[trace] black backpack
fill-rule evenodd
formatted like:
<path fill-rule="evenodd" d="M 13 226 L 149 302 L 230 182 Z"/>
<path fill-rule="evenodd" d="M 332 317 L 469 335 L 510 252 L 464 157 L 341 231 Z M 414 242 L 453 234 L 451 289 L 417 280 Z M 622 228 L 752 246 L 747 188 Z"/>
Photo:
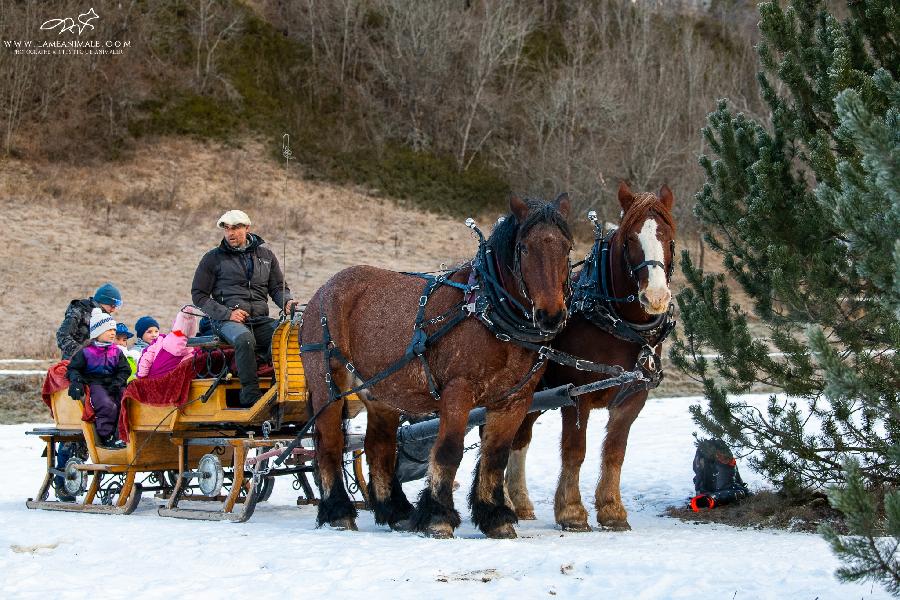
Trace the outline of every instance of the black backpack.
<path fill-rule="evenodd" d="M 742 480 L 737 467 L 735 459 L 729 447 L 720 439 L 699 440 L 693 463 L 694 476 L 693 480 L 696 494 L 690 501 L 691 508 L 697 513 L 702 508 L 713 508 L 718 505 L 726 504 L 740 500 L 751 495 L 747 486 Z"/>

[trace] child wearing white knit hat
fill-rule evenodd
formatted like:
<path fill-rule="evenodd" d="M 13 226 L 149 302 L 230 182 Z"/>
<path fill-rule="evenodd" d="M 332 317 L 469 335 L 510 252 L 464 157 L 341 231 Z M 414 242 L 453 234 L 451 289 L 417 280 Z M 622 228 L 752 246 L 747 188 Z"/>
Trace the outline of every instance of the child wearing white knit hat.
<path fill-rule="evenodd" d="M 89 328 L 91 341 L 101 337 L 104 339 L 99 339 L 100 342 L 112 342 L 115 340 L 116 322 L 112 316 L 97 308 L 93 308 L 91 315 Z M 108 331 L 113 331 L 112 335 L 107 334 Z"/>
<path fill-rule="evenodd" d="M 126 447 L 116 434 L 122 392 L 131 373 L 131 368 L 125 356 L 115 343 L 116 323 L 112 316 L 104 312 L 99 308 L 93 308 L 90 320 L 90 332 L 91 340 L 74 354 L 68 366 L 69 396 L 77 400 L 84 398 L 84 389 L 87 385 L 91 394 L 89 400 L 95 414 L 95 426 L 101 448 L 120 449 Z"/>

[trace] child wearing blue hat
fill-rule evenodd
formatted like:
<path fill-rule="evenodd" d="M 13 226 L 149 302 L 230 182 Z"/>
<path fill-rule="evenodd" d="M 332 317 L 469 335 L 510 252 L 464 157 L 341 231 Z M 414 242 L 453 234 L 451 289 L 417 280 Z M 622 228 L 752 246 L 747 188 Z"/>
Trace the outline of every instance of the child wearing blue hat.
<path fill-rule="evenodd" d="M 82 346 L 91 339 L 90 330 L 91 314 L 97 308 L 107 315 L 113 315 L 122 304 L 122 297 L 120 291 L 112 284 L 108 282 L 97 288 L 92 297 L 72 300 L 66 309 L 64 318 L 56 334 L 57 342 L 63 360 L 71 359 Z M 71 442 L 59 442 L 56 454 L 57 461 L 56 466 L 60 471 L 64 469 L 67 461 L 73 454 L 75 450 L 75 444 Z M 74 501 L 75 497 L 65 492 L 64 485 L 64 478 L 58 474 L 54 479 L 54 485 L 58 499 L 62 501 Z"/>
<path fill-rule="evenodd" d="M 89 326 L 91 315 L 94 308 L 99 308 L 108 315 L 113 315 L 122 304 L 122 296 L 118 289 L 110 283 L 105 283 L 99 287 L 91 298 L 72 300 L 66 310 L 64 319 L 57 332 L 57 342 L 62 354 L 62 359 L 70 359 L 79 348 L 90 339 Z"/>
<path fill-rule="evenodd" d="M 140 351 L 137 351 L 136 356 L 134 349 L 128 349 L 128 340 L 135 335 L 127 329 L 127 325 L 123 323 L 116 323 L 115 343 L 119 346 L 122 352 L 125 356 L 131 368 L 131 374 L 128 379 L 128 383 L 136 377 L 137 367 L 137 362 L 140 357 Z"/>
<path fill-rule="evenodd" d="M 116 343 L 121 346 L 127 346 L 127 342 L 130 338 L 134 337 L 134 333 L 129 330 L 126 324 L 122 323 L 116 323 Z"/>
<path fill-rule="evenodd" d="M 142 352 L 146 348 L 153 344 L 160 334 L 159 323 L 151 316 L 147 315 L 139 318 L 135 324 L 135 328 L 137 336 L 133 349 Z"/>

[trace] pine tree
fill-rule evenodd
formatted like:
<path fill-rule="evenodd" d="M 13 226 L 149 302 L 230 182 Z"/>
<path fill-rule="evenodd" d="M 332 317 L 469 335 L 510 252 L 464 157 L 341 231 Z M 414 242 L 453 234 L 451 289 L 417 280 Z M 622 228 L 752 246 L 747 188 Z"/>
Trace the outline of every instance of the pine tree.
<path fill-rule="evenodd" d="M 845 465 L 847 476 L 847 487 L 833 489 L 830 494 L 832 505 L 846 515 L 850 536 L 840 536 L 831 526 L 824 526 L 820 529 L 834 551 L 846 564 L 837 570 L 837 576 L 844 581 L 856 581 L 869 579 L 882 583 L 889 592 L 900 596 L 900 561 L 897 556 L 900 545 L 900 493 L 894 492 L 887 494 L 884 500 L 885 524 L 881 523 L 878 507 L 873 494 L 867 491 L 857 463 L 850 459 Z"/>
<path fill-rule="evenodd" d="M 760 86 L 771 113 L 766 125 L 734 113 L 721 101 L 703 132 L 713 156 L 699 158 L 708 180 L 697 197 L 695 212 L 705 229 L 704 239 L 721 257 L 727 275 L 750 301 L 747 310 L 734 302 L 725 276 L 707 276 L 684 254 L 681 262 L 688 284 L 678 297 L 684 331 L 671 351 L 674 364 L 703 383 L 708 408 L 690 408 L 701 428 L 751 454 L 750 463 L 782 489 L 809 490 L 844 484 L 831 492 L 832 503 L 846 514 L 852 537 L 842 538 L 830 530 L 824 533 L 846 565 L 837 574 L 847 580 L 873 578 L 900 592 L 900 574 L 896 554 L 900 538 L 900 494 L 890 491 L 900 484 L 900 333 L 900 14 L 893 0 L 851 1 L 844 21 L 829 13 L 821 1 L 794 0 L 785 11 L 775 2 L 760 5 Z M 784 393 L 772 396 L 763 412 L 728 396 L 748 392 L 757 383 Z"/>

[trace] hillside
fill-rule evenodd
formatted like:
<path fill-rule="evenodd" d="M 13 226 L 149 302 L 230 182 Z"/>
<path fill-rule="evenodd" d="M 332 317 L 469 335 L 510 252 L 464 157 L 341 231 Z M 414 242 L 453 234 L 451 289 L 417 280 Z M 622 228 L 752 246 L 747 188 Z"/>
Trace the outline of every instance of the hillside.
<path fill-rule="evenodd" d="M 347 0 L 340 2 L 285 2 L 274 0 L 171 0 L 97 3 L 95 20 L 76 36 L 84 42 L 129 44 L 114 54 L 73 53 L 60 56 L 17 54 L 12 42 L 70 43 L 72 34 L 40 29 L 43 20 L 84 10 L 76 1 L 48 3 L 5 3 L 0 17 L 0 155 L 65 165 L 139 160 L 144 148 L 163 135 L 238 143 L 249 134 L 273 141 L 289 133 L 297 160 L 309 178 L 361 186 L 435 212 L 464 218 L 471 210 L 500 209 L 509 189 L 548 196 L 566 190 L 580 209 L 596 208 L 603 219 L 614 219 L 619 208 L 596 201 L 614 192 L 619 179 L 628 179 L 639 189 L 657 189 L 665 181 L 681 199 L 692 197 L 704 180 L 695 158 L 705 149 L 698 131 L 718 98 L 726 97 L 751 116 L 759 110 L 753 32 L 756 14 L 751 4 L 739 0 L 701 10 L 690 3 L 564 0 L 524 3 L 513 0 L 429 3 L 400 0 Z M 685 228 L 696 229 L 689 203 L 676 205 L 676 215 Z M 277 159 L 280 148 L 274 143 L 265 153 Z"/>
<path fill-rule="evenodd" d="M 214 222 L 226 209 L 242 208 L 255 220 L 253 229 L 271 244 L 284 265 L 288 281 L 298 299 L 307 299 L 332 273 L 352 264 L 370 264 L 397 270 L 430 270 L 467 259 L 475 250 L 475 241 L 460 221 L 406 209 L 347 188 L 286 177 L 277 164 L 266 157 L 260 142 L 249 141 L 238 147 L 170 139 L 142 147 L 133 158 L 110 167 L 69 167 L 7 160 L 0 165 L 0 206 L 9 224 L 0 267 L 4 298 L 0 324 L 0 339 L 17 341 L 0 346 L 0 358 L 57 355 L 54 334 L 70 299 L 88 297 L 99 284 L 110 280 L 122 290 L 125 304 L 117 315 L 132 328 L 139 315 L 153 314 L 166 329 L 180 306 L 190 301 L 190 283 L 199 258 L 222 238 Z"/>

